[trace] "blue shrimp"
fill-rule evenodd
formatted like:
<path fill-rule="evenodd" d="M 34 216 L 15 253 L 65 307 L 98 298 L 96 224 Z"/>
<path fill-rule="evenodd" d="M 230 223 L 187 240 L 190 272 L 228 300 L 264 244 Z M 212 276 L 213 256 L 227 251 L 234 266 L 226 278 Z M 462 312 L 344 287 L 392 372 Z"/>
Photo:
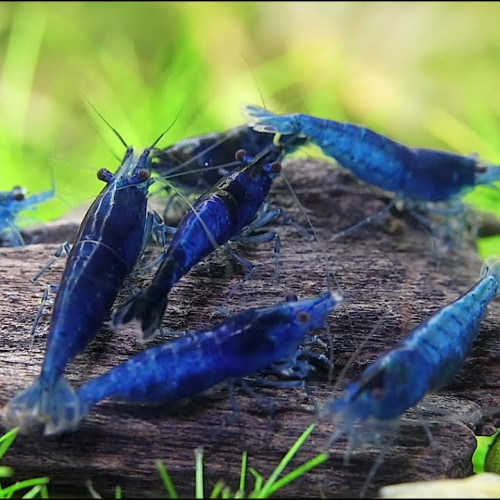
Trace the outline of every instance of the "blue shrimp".
<path fill-rule="evenodd" d="M 467 292 L 450 304 L 446 306 L 416 328 L 394 348 L 381 356 L 363 372 L 358 380 L 347 385 L 343 397 L 328 401 L 322 411 L 322 417 L 329 419 L 339 426 L 329 439 L 329 445 L 343 434 L 347 434 L 350 443 L 356 443 L 356 426 L 360 424 L 365 427 L 363 434 L 382 438 L 383 430 L 391 428 L 405 411 L 418 403 L 427 393 L 439 390 L 452 380 L 468 356 L 480 328 L 481 321 L 487 316 L 488 304 L 500 293 L 500 257 L 490 257 L 484 261 L 478 282 Z M 382 431 L 378 437 L 372 428 Z M 371 478 L 376 470 L 371 470 Z"/>
<path fill-rule="evenodd" d="M 49 200 L 54 197 L 54 189 L 48 190 L 26 197 L 26 192 L 23 188 L 16 186 L 10 191 L 0 192 L 0 239 L 2 246 L 24 246 L 25 242 L 16 223 L 16 220 L 21 212 L 32 208 L 41 203 Z"/>
<path fill-rule="evenodd" d="M 328 316 L 342 299 L 328 291 L 316 297 L 299 300 L 294 296 L 290 296 L 287 302 L 266 308 L 250 309 L 232 317 L 212 329 L 201 331 L 190 331 L 177 340 L 149 348 L 80 387 L 77 392 L 78 404 L 73 407 L 68 407 L 63 415 L 57 414 L 46 428 L 46 434 L 53 434 L 76 429 L 82 419 L 96 403 L 110 397 L 131 402 L 152 404 L 173 403 L 200 393 L 224 381 L 253 375 L 275 363 L 292 357 L 311 330 L 324 327 Z"/>
<path fill-rule="evenodd" d="M 256 131 L 286 134 L 299 134 L 306 137 L 321 148 L 324 153 L 338 161 L 340 165 L 350 170 L 363 180 L 388 191 L 392 191 L 405 200 L 432 202 L 446 201 L 461 196 L 480 184 L 491 184 L 500 180 L 500 166 L 493 166 L 482 161 L 475 155 L 462 155 L 444 151 L 430 149 L 409 147 L 364 127 L 349 123 L 323 119 L 304 114 L 277 115 L 257 106 L 246 106 L 245 113 L 253 119 L 250 124 Z"/>
<path fill-rule="evenodd" d="M 167 295 L 176 283 L 195 265 L 221 245 L 240 234 L 254 219 L 269 193 L 273 180 L 281 172 L 281 165 L 275 160 L 281 156 L 283 146 L 272 145 L 251 162 L 225 177 L 199 198 L 192 208 L 179 222 L 176 231 L 150 286 L 145 290 L 132 297 L 116 311 L 113 317 L 113 325 L 118 326 L 131 321 L 140 322 L 143 340 L 150 338 L 160 327 L 167 305 Z M 239 150 L 237 156 L 241 157 L 242 150 Z"/>
<path fill-rule="evenodd" d="M 184 139 L 162 150 L 158 150 L 152 162 L 152 170 L 168 180 L 170 184 L 187 191 L 200 194 L 209 189 L 222 178 L 240 167 L 240 162 L 236 161 L 234 157 L 235 150 L 244 149 L 249 156 L 255 156 L 273 144 L 274 136 L 266 133 L 258 132 L 246 125 L 242 125 L 223 132 L 215 132 Z M 294 136 L 292 140 L 285 136 L 279 142 L 286 144 L 286 152 L 291 153 L 307 140 Z"/>
<path fill-rule="evenodd" d="M 141 254 L 153 223 L 153 216 L 147 209 L 148 188 L 154 182 L 150 177 L 150 149 L 145 149 L 138 160 L 133 148 L 129 147 L 117 172 L 113 174 L 104 168 L 99 171 L 98 176 L 106 185 L 91 206 L 81 224 L 68 258 L 55 301 L 49 332 L 46 352 L 40 376 L 30 387 L 12 399 L 2 411 L 7 425 L 28 428 L 47 420 L 48 416 L 65 412 L 65 408 L 74 407 L 77 401 L 73 388 L 62 375 L 67 363 L 83 350 L 96 334 L 109 312 L 126 276 L 130 273 Z"/>

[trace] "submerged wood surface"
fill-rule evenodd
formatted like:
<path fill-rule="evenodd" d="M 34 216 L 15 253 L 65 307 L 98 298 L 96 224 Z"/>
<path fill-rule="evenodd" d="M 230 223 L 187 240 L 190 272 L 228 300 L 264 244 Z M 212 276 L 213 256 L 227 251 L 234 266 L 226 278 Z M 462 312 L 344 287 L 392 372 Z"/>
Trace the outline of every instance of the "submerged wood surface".
<path fill-rule="evenodd" d="M 281 235 L 280 275 L 278 282 L 273 281 L 274 265 L 272 244 L 238 246 L 240 253 L 257 265 L 256 275 L 228 302 L 225 295 L 243 274 L 222 249 L 182 279 L 172 291 L 163 327 L 173 331 L 207 328 L 220 319 L 210 317 L 216 307 L 227 304 L 232 314 L 250 307 L 270 306 L 292 292 L 303 299 L 326 290 L 326 257 L 335 287 L 346 301 L 331 315 L 328 322 L 334 346 L 335 365 L 333 381 L 328 383 L 326 368 L 320 366 L 309 382 L 315 402 L 320 405 L 340 389 L 332 387 L 357 347 L 370 335 L 363 349 L 348 368 L 346 376 L 353 379 L 381 353 L 392 347 L 416 325 L 469 289 L 477 279 L 481 262 L 472 242 L 447 251 L 432 245 L 428 234 L 412 220 L 399 212 L 346 238 L 334 239 L 333 234 L 383 207 L 386 195 L 352 178 L 329 163 L 290 160 L 283 170 L 318 233 L 319 242 L 308 242 L 291 227 L 278 222 L 269 226 Z M 166 465 L 181 496 L 194 495 L 194 449 L 203 445 L 205 452 L 205 494 L 222 478 L 234 491 L 238 487 L 241 453 L 247 450 L 249 464 L 267 478 L 296 439 L 315 418 L 314 406 L 302 388 L 259 389 L 259 394 L 273 399 L 275 410 L 271 417 L 264 399 L 255 399 L 238 387 L 232 402 L 225 384 L 179 405 L 151 408 L 106 401 L 96 406 L 77 432 L 55 438 L 44 438 L 37 434 L 19 436 L 3 462 L 16 470 L 16 479 L 49 475 L 51 494 L 89 495 L 84 482 L 89 478 L 101 495 L 112 496 L 116 484 L 121 486 L 124 496 L 166 496 L 154 460 L 161 459 Z M 425 401 L 421 414 L 432 432 L 433 441 L 430 445 L 422 424 L 414 421 L 402 426 L 367 492 L 373 496 L 382 485 L 418 480 L 463 477 L 472 474 L 471 457 L 475 448 L 474 432 L 489 431 L 499 399 L 500 351 L 500 303 L 495 302 L 484 322 L 470 358 L 449 387 Z M 21 248 L 0 249 L 0 406 L 38 377 L 43 358 L 51 309 L 48 305 L 33 347 L 29 350 L 29 334 L 45 286 L 58 283 L 65 263 L 62 258 L 35 284 L 31 279 L 64 239 L 72 240 L 80 220 L 74 224 L 48 225 L 38 236 L 38 243 Z M 343 438 L 332 446 L 329 460 L 279 492 L 277 496 L 330 497 L 358 496 L 377 454 L 376 448 L 354 454 L 348 466 L 343 463 L 346 442 Z M 68 368 L 68 378 L 77 386 L 142 350 L 131 330 L 112 331 L 106 322 L 97 338 Z M 327 422 L 321 422 L 292 462 L 293 468 L 316 455 L 334 428 Z M 305 220 L 282 177 L 273 188 L 273 199 L 306 226 Z M 129 281 L 134 286 L 145 284 L 151 274 L 142 275 Z M 239 409 L 237 420 L 231 419 L 235 405 Z M 326 331 L 319 331 L 320 337 L 327 340 Z M 124 290 L 118 300 L 128 297 Z"/>

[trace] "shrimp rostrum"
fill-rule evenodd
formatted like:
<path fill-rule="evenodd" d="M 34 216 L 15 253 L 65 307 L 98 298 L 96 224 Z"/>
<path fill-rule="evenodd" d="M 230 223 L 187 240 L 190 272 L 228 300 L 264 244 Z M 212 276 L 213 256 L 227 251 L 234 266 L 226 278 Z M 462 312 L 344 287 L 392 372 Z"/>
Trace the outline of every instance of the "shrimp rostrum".
<path fill-rule="evenodd" d="M 389 191 L 393 191 L 403 199 L 408 200 L 430 202 L 446 201 L 462 195 L 480 184 L 491 184 L 500 180 L 500 166 L 492 165 L 482 161 L 475 155 L 463 155 L 440 150 L 410 147 L 362 126 L 350 123 L 324 119 L 305 114 L 277 115 L 257 106 L 245 106 L 245 112 L 251 119 L 250 125 L 257 131 L 305 136 L 313 143 L 320 147 L 325 154 L 335 159 L 341 166 L 350 170 L 362 180 Z"/>
<path fill-rule="evenodd" d="M 336 427 L 329 441 L 329 445 L 341 436 L 347 434 L 351 445 L 356 445 L 360 435 L 376 437 L 378 431 L 381 442 L 386 430 L 394 428 L 402 414 L 420 401 L 427 393 L 436 391 L 448 384 L 458 371 L 471 351 L 473 343 L 479 331 L 481 322 L 487 314 L 488 305 L 500 292 L 500 257 L 491 257 L 483 262 L 479 281 L 466 293 L 450 304 L 441 309 L 429 319 L 418 326 L 394 348 L 381 356 L 363 372 L 358 380 L 348 384 L 342 397 L 328 401 L 321 412 L 322 417 L 333 422 Z"/>
<path fill-rule="evenodd" d="M 139 159 L 130 146 L 116 174 L 102 168 L 97 176 L 107 184 L 94 201 L 81 224 L 67 261 L 55 300 L 44 360 L 39 378 L 27 389 L 9 401 L 2 411 L 5 422 L 10 427 L 19 426 L 25 430 L 43 423 L 49 425 L 59 420 L 59 415 L 67 412 L 78 403 L 73 389 L 63 376 L 66 364 L 82 351 L 93 338 L 106 318 L 125 279 L 135 265 L 143 250 L 153 223 L 153 215 L 147 208 L 148 189 L 154 180 L 150 178 L 150 149 L 145 149 Z"/>
<path fill-rule="evenodd" d="M 76 429 L 82 419 L 96 403 L 109 397 L 134 403 L 158 404 L 163 403 L 174 403 L 202 392 L 224 381 L 253 375 L 277 362 L 289 359 L 313 329 L 324 327 L 328 316 L 340 301 L 340 297 L 328 291 L 316 297 L 299 300 L 294 296 L 287 297 L 287 302 L 264 308 L 249 309 L 228 319 L 214 328 L 202 331 L 192 331 L 173 341 L 149 348 L 80 387 L 77 392 L 77 404 L 62 415 L 58 421 L 46 429 L 46 434 L 54 434 Z"/>

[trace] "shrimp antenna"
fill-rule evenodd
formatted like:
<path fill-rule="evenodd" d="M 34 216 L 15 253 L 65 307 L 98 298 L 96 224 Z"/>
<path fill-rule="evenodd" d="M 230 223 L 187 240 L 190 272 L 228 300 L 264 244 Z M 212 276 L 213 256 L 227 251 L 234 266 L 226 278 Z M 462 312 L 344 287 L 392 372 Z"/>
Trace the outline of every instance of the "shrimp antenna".
<path fill-rule="evenodd" d="M 383 323 L 386 319 L 389 314 L 394 312 L 390 306 L 389 306 L 386 311 L 382 314 L 373 327 L 370 332 L 360 343 L 351 355 L 337 378 L 337 381 L 334 386 L 332 392 L 335 392 L 340 386 L 344 379 L 346 373 L 348 369 L 352 364 L 352 363 L 359 355 L 361 351 L 373 336 L 380 328 Z"/>
<path fill-rule="evenodd" d="M 115 135 L 125 147 L 126 148 L 128 148 L 128 144 L 126 142 L 120 134 L 105 118 L 97 109 L 86 96 L 83 95 L 81 96 L 87 103 L 97 114 L 104 122 L 113 132 Z"/>
<path fill-rule="evenodd" d="M 217 249 L 219 245 L 216 241 L 212 233 L 197 211 L 195 210 L 193 205 L 187 197 L 178 189 L 172 184 L 163 178 L 158 178 L 157 182 L 162 183 L 168 186 L 186 203 L 196 216 L 207 235 L 214 248 Z"/>
<path fill-rule="evenodd" d="M 267 107 L 265 103 L 263 94 L 261 90 L 261 88 L 253 70 L 249 62 L 245 56 L 242 52 L 240 52 L 240 56 L 242 57 L 246 64 L 258 91 L 262 105 L 263 109 L 267 109 Z"/>
<path fill-rule="evenodd" d="M 153 143 L 150 147 L 150 148 L 154 148 L 158 143 L 165 135 L 174 125 L 178 119 L 184 107 L 185 103 L 183 103 L 180 108 L 171 124 L 167 127 Z"/>
<path fill-rule="evenodd" d="M 332 286 L 331 279 L 333 275 L 337 289 L 341 289 L 335 274 L 331 272 L 331 269 L 327 253 L 325 252 L 324 245 L 320 244 L 320 240 L 317 232 L 302 204 L 298 198 L 288 179 L 282 171 L 281 176 L 284 180 L 287 187 L 312 231 L 315 239 L 318 243 L 321 253 L 325 263 L 326 273 L 326 280 L 327 290 L 331 290 Z M 333 378 L 333 343 L 330 332 L 329 327 L 327 327 L 329 350 L 329 361 L 328 384 L 330 384 Z M 348 310 L 347 312 L 347 317 L 352 333 L 354 330 L 352 320 Z"/>

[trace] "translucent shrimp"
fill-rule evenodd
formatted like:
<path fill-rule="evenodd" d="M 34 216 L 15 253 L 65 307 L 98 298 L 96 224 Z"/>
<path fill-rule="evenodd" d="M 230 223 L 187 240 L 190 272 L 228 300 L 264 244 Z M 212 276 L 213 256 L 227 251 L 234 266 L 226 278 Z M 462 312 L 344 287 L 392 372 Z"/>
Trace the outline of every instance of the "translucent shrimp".
<path fill-rule="evenodd" d="M 468 356 L 480 328 L 481 322 L 487 314 L 488 305 L 500 292 L 500 257 L 491 257 L 483 263 L 479 281 L 466 293 L 450 304 L 441 309 L 429 319 L 417 327 L 393 349 L 382 355 L 362 373 L 358 380 L 348 384 L 342 397 L 328 401 L 321 412 L 321 417 L 330 420 L 337 426 L 330 439 L 328 445 L 346 433 L 351 444 L 357 445 L 361 440 L 358 436 L 369 437 L 382 441 L 387 431 L 393 429 L 402 414 L 417 403 L 429 392 L 438 390 L 450 382 Z M 375 469 L 373 469 L 365 486 L 373 476 Z"/>
<path fill-rule="evenodd" d="M 462 155 L 444 151 L 430 149 L 409 147 L 390 138 L 359 125 L 320 118 L 304 114 L 277 115 L 257 106 L 252 105 L 244 107 L 244 112 L 253 120 L 249 123 L 256 131 L 286 134 L 297 134 L 306 137 L 321 148 L 324 153 L 338 161 L 340 165 L 352 171 L 362 180 L 386 190 L 395 192 L 401 199 L 431 202 L 445 201 L 462 195 L 480 184 L 491 184 L 500 180 L 500 166 L 487 164 L 474 155 Z"/>
<path fill-rule="evenodd" d="M 138 159 L 130 146 L 116 174 L 102 168 L 97 176 L 107 184 L 90 207 L 81 225 L 68 258 L 55 301 L 49 332 L 46 352 L 40 376 L 30 387 L 9 401 L 2 411 L 5 422 L 10 427 L 19 426 L 26 429 L 45 422 L 54 415 L 65 412 L 76 404 L 76 396 L 73 389 L 63 376 L 66 364 L 85 348 L 98 331 L 109 312 L 126 276 L 131 272 L 143 250 L 153 223 L 153 215 L 147 209 L 147 192 L 153 181 L 150 177 L 150 149 L 146 149 Z"/>
<path fill-rule="evenodd" d="M 299 300 L 292 295 L 287 302 L 266 308 L 250 309 L 234 316 L 210 330 L 189 332 L 177 340 L 150 348 L 82 386 L 77 392 L 78 401 L 75 406 L 67 407 L 64 413 L 56 413 L 46 426 L 45 435 L 55 434 L 76 429 L 82 419 L 96 403 L 109 397 L 136 403 L 173 403 L 192 396 L 227 380 L 250 376 L 276 363 L 292 357 L 311 330 L 324 327 L 328 316 L 342 299 L 337 295 L 326 292 L 314 298 Z"/>
<path fill-rule="evenodd" d="M 26 197 L 26 190 L 16 185 L 11 191 L 0 192 L 0 246 L 24 246 L 25 242 L 16 223 L 21 212 L 33 208 L 37 205 L 54 198 L 54 189 L 42 192 Z"/>
<path fill-rule="evenodd" d="M 140 334 L 143 340 L 150 338 L 160 327 L 167 305 L 167 296 L 175 284 L 195 265 L 221 245 L 240 234 L 242 230 L 252 223 L 267 197 L 273 181 L 281 172 L 281 165 L 275 160 L 281 156 L 284 145 L 272 145 L 255 158 L 243 158 L 247 164 L 221 180 L 197 200 L 193 207 L 181 220 L 151 285 L 144 291 L 138 293 L 130 299 L 114 313 L 113 322 L 116 327 L 131 321 L 140 324 Z M 267 241 L 272 238 L 279 242 L 277 234 L 257 236 L 258 241 Z M 275 251 L 279 251 L 279 246 L 276 242 Z M 264 216 L 266 223 L 271 218 Z"/>

